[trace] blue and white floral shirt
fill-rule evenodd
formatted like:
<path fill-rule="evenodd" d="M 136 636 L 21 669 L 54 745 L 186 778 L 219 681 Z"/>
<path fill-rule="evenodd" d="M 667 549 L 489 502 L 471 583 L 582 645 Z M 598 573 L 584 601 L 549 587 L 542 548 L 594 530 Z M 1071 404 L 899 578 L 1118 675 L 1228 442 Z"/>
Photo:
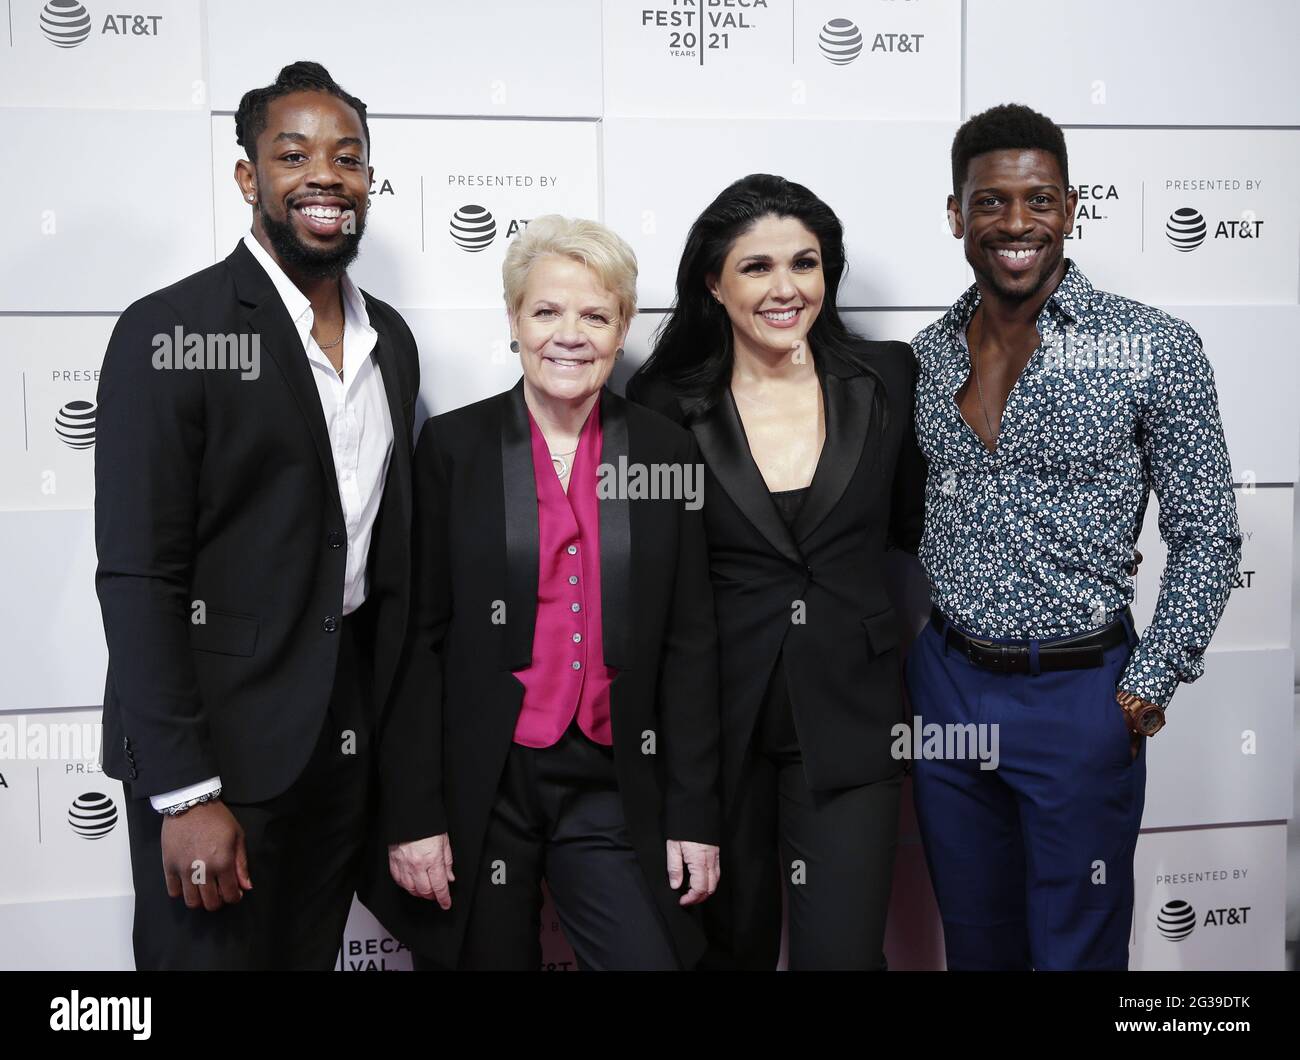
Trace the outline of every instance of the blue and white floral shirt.
<path fill-rule="evenodd" d="M 925 525 L 919 554 L 930 580 L 934 603 L 958 625 L 978 636 L 1025 639 L 1077 634 L 1106 624 L 1134 598 L 1134 580 L 1128 573 L 1152 487 L 1159 498 L 1159 530 L 1169 552 L 1154 618 L 1128 662 L 1118 688 L 1166 706 L 1179 681 L 1193 681 L 1203 673 L 1203 654 L 1221 617 L 1241 559 L 1241 536 L 1212 370 L 1193 327 L 1155 308 L 1093 288 L 1075 264 L 1067 260 L 1066 274 L 1036 319 L 1041 341 L 1008 397 L 996 450 L 991 452 L 962 417 L 954 397 L 972 369 L 964 331 L 980 299 L 976 285 L 913 341 L 918 367 L 915 421 L 920 446 L 928 460 Z"/>

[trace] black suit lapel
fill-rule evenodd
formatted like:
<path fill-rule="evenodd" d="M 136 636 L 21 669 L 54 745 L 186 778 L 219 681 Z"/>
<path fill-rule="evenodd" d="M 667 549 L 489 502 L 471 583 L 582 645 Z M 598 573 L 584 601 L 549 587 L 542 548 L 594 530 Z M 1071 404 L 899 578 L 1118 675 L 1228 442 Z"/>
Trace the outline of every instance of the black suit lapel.
<path fill-rule="evenodd" d="M 382 318 L 363 291 L 370 321 L 377 334 L 373 355 L 386 398 L 393 431 L 393 444 L 383 487 L 380 512 L 370 547 L 371 595 L 377 597 L 386 593 L 398 600 L 403 613 L 409 597 L 410 569 L 409 545 L 411 529 L 411 443 L 414 394 L 410 392 L 413 381 L 404 373 L 391 335 L 385 333 Z M 400 651 L 400 636 L 395 644 L 387 642 L 395 637 L 389 629 L 376 626 L 375 653 L 375 702 L 386 702 Z"/>
<path fill-rule="evenodd" d="M 302 343 L 285 306 L 268 275 L 241 240 L 227 261 L 234 277 L 237 293 L 246 310 L 246 316 L 252 333 L 258 336 L 259 349 L 267 355 L 280 371 L 313 438 L 325 476 L 327 489 L 338 515 L 343 517 L 332 451 L 320 399 Z"/>
<path fill-rule="evenodd" d="M 703 416 L 690 423 L 707 465 L 728 495 L 777 553 L 803 567 L 804 560 L 794 539 L 776 507 L 750 451 L 739 415 L 728 386 L 715 405 Z M 685 410 L 690 404 L 686 399 L 680 399 Z"/>
<path fill-rule="evenodd" d="M 409 525 L 410 505 L 409 484 L 410 476 L 412 424 L 407 419 L 406 382 L 402 375 L 392 344 L 378 324 L 368 304 L 370 319 L 377 332 L 377 339 L 373 355 L 379 370 L 387 401 L 394 434 L 393 452 L 385 495 L 390 484 L 396 483 L 403 525 Z"/>
<path fill-rule="evenodd" d="M 601 497 L 598 502 L 599 518 L 603 654 L 605 665 L 621 670 L 626 669 L 629 662 L 630 623 L 632 618 L 631 597 L 631 537 L 629 500 L 622 490 L 614 490 L 614 497 Z M 626 406 L 623 399 L 604 388 L 600 401 L 602 437 L 601 464 L 616 469 L 621 466 L 620 457 L 630 462 Z"/>
<path fill-rule="evenodd" d="M 501 666 L 512 671 L 526 667 L 531 664 L 537 601 L 539 536 L 538 508 L 529 416 L 524 398 L 522 377 L 512 390 L 501 396 L 501 449 L 507 579 L 505 655 Z"/>
<path fill-rule="evenodd" d="M 839 501 L 862 458 L 864 445 L 872 415 L 873 398 L 876 384 L 872 377 L 865 374 L 842 377 L 828 373 L 823 375 L 823 393 L 826 416 L 826 437 L 809 492 L 794 522 L 793 531 L 796 539 L 802 542 L 816 529 Z"/>

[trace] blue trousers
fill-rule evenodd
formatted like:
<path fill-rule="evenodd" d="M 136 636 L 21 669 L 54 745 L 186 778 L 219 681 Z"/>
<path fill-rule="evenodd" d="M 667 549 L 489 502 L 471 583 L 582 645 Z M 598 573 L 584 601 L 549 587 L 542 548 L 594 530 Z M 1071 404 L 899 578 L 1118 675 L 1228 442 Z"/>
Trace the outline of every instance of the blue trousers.
<path fill-rule="evenodd" d="M 997 767 L 985 770 L 974 757 L 920 757 L 913 762 L 914 799 L 926 857 L 943 922 L 949 970 L 1026 969 L 1050 970 L 1127 969 L 1134 896 L 1133 861 L 1145 795 L 1145 747 L 1132 759 L 1127 724 L 1115 697 L 1118 681 L 1137 638 L 1126 614 L 1128 641 L 1106 651 L 1101 667 L 1030 674 L 992 672 L 973 665 L 958 649 L 948 647 L 933 620 L 913 644 L 905 667 L 915 726 L 986 725 L 987 747 L 997 735 Z"/>

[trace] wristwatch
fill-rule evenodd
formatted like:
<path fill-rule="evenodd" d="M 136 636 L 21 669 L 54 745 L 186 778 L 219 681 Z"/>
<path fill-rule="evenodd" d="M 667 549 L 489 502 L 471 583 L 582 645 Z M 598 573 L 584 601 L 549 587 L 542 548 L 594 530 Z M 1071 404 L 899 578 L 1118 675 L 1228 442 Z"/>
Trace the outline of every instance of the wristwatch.
<path fill-rule="evenodd" d="M 1123 709 L 1131 732 L 1148 737 L 1155 735 L 1165 724 L 1165 713 L 1163 708 L 1130 692 L 1122 691 L 1116 693 L 1116 699 Z"/>

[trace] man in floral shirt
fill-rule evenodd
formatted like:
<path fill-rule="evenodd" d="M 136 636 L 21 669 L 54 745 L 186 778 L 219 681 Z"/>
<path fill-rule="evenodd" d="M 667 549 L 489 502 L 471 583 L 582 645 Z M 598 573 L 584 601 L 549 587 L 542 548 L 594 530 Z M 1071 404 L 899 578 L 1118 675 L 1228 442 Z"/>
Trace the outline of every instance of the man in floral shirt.
<path fill-rule="evenodd" d="M 914 794 L 929 866 L 943 919 L 949 968 L 1126 969 L 1133 903 L 1133 859 L 1145 797 L 1145 739 L 1158 732 L 1177 683 L 1196 679 L 1238 569 L 1241 537 L 1212 371 L 1193 328 L 1155 308 L 1095 289 L 1063 251 L 1077 208 L 1062 130 L 1029 108 L 1008 104 L 970 118 L 954 137 L 948 218 L 977 280 L 944 316 L 917 335 L 916 431 L 928 463 L 925 529 L 920 554 L 932 585 L 934 612 L 907 660 L 912 710 L 928 724 L 996 727 L 997 763 L 924 755 L 914 764 Z M 1159 499 L 1159 528 L 1169 553 L 1154 619 L 1138 640 L 1130 613 L 1134 551 L 1151 489 Z"/>

